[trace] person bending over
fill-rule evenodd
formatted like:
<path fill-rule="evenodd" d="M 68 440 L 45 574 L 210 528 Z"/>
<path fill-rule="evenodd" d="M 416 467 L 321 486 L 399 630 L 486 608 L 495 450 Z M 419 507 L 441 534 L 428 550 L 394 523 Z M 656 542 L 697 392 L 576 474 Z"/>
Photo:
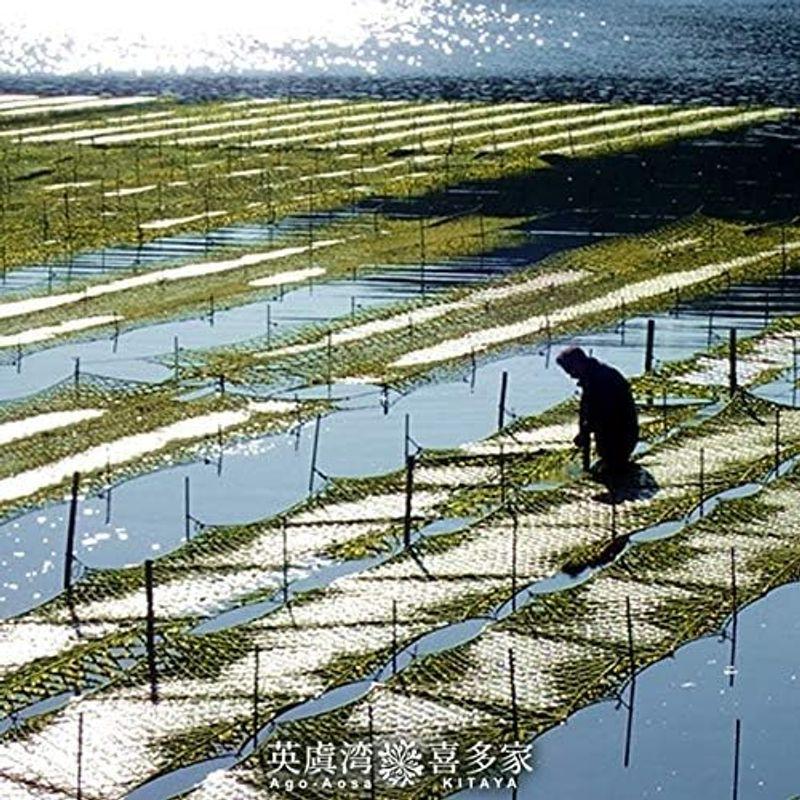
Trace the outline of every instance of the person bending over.
<path fill-rule="evenodd" d="M 579 432 L 574 441 L 577 447 L 583 448 L 589 444 L 594 433 L 595 447 L 600 460 L 591 470 L 595 477 L 605 481 L 612 481 L 629 471 L 631 464 L 631 456 L 637 444 L 639 433 L 637 410 L 629 383 L 621 373 L 613 367 L 587 355 L 579 346 L 565 348 L 555 360 L 572 378 L 576 379 L 581 389 Z"/>

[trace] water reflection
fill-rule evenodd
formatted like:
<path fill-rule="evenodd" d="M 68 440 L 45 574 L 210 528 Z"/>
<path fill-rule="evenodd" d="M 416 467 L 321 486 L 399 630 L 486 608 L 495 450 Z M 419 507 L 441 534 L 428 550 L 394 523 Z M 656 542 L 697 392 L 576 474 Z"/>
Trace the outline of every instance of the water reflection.
<path fill-rule="evenodd" d="M 627 99 L 797 103 L 796 61 L 800 42 L 794 4 L 724 0 L 679 4 L 647 0 L 635 3 L 611 0 L 592 3 L 558 0 L 487 3 L 444 0 L 299 0 L 291 4 L 250 4 L 243 0 L 230 0 L 221 15 L 218 5 L 193 5 L 191 16 L 181 12 L 181 5 L 146 0 L 109 15 L 93 12 L 94 0 L 74 0 L 60 14 L 40 13 L 45 0 L 5 2 L 0 41 L 0 72 L 15 77 L 0 81 L 0 89 L 113 90 L 169 89 L 190 96 L 223 96 L 238 92 L 311 94 L 456 95 L 486 98 L 571 96 L 586 99 Z M 72 76 L 65 83 L 53 76 Z"/>

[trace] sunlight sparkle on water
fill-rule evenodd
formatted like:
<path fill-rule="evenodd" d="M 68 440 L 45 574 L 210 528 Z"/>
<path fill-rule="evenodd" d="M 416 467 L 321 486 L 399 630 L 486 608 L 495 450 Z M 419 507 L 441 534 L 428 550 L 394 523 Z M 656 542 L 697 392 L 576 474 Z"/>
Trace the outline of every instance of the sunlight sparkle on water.
<path fill-rule="evenodd" d="M 224 3 L 145 0 L 113 6 L 113 14 L 101 0 L 72 0 L 68 4 L 51 0 L 5 0 L 0 31 L 0 72 L 61 74 L 115 72 L 154 72 L 184 73 L 195 70 L 241 73 L 245 71 L 322 73 L 408 71 L 457 62 L 460 67 L 481 67 L 490 53 L 531 45 L 561 48 L 566 37 L 576 40 L 585 33 L 601 31 L 600 20 L 583 11 L 565 11 L 551 35 L 533 34 L 540 25 L 541 15 L 532 13 L 533 3 L 475 3 L 450 0 L 299 0 L 253 4 L 248 0 L 228 0 Z"/>

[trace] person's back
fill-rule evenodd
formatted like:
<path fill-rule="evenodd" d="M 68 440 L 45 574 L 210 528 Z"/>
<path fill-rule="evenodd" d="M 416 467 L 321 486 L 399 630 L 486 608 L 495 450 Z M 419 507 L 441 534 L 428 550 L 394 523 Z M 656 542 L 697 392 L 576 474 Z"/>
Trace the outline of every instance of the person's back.
<path fill-rule="evenodd" d="M 596 448 L 601 459 L 614 471 L 624 468 L 627 464 L 638 440 L 639 432 L 637 410 L 629 383 L 618 370 L 593 358 L 587 358 L 586 369 L 578 384 L 582 387 L 581 409 L 587 431 L 595 434 Z"/>
<path fill-rule="evenodd" d="M 577 380 L 582 389 L 579 433 L 575 440 L 577 446 L 588 444 L 588 438 L 594 433 L 597 452 L 601 460 L 600 473 L 619 474 L 627 469 L 639 436 L 638 417 L 635 403 L 628 381 L 618 370 L 587 355 L 581 348 L 571 346 L 558 355 L 557 361 L 567 373 Z"/>

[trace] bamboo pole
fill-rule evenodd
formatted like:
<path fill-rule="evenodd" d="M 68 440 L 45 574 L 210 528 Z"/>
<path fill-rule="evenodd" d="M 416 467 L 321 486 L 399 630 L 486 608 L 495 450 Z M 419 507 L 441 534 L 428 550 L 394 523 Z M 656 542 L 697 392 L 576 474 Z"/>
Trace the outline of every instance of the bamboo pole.
<path fill-rule="evenodd" d="M 734 742 L 734 758 L 732 782 L 732 800 L 738 800 L 739 790 L 740 757 L 741 743 L 741 721 L 738 717 L 735 721 Z"/>
<path fill-rule="evenodd" d="M 147 608 L 146 615 L 146 648 L 151 702 L 158 703 L 157 678 L 155 651 L 155 624 L 153 578 L 153 561 L 148 559 L 144 561 L 145 579 L 146 601 Z"/>
<path fill-rule="evenodd" d="M 729 676 L 729 684 L 732 688 L 734 681 L 734 671 L 738 634 L 738 597 L 736 559 L 736 552 L 735 547 L 732 547 L 730 553 L 731 593 L 732 626 L 731 633 L 731 668 Z"/>
<path fill-rule="evenodd" d="M 635 657 L 633 627 L 630 597 L 626 595 L 626 620 L 628 647 L 629 673 L 629 681 L 630 689 L 628 703 L 628 715 L 626 729 L 626 735 L 624 759 L 624 768 L 629 767 L 631 754 L 633 721 L 636 683 Z"/>
<path fill-rule="evenodd" d="M 105 490 L 106 500 L 105 523 L 106 525 L 110 524 L 111 518 L 112 490 L 110 460 L 107 459 L 106 466 L 106 492 Z"/>
<path fill-rule="evenodd" d="M 70 592 L 72 581 L 72 568 L 74 557 L 74 545 L 76 530 L 78 499 L 80 476 L 80 472 L 74 472 L 72 478 L 70 507 L 69 512 L 65 558 L 63 586 L 65 591 Z"/>
<path fill-rule="evenodd" d="M 317 471 L 317 462 L 319 442 L 321 418 L 320 415 L 316 415 L 312 447 L 312 451 L 308 491 L 309 497 L 313 494 L 314 486 L 314 481 Z"/>
<path fill-rule="evenodd" d="M 191 523 L 190 498 L 190 478 L 188 475 L 184 477 L 184 518 L 185 540 L 188 544 L 191 538 Z"/>
<path fill-rule="evenodd" d="M 507 493 L 506 479 L 505 448 L 504 444 L 500 444 L 498 456 L 499 462 L 500 489 L 501 505 L 505 505 Z"/>
<path fill-rule="evenodd" d="M 699 514 L 701 518 L 704 516 L 705 480 L 705 463 L 704 448 L 701 447 L 699 451 Z"/>
<path fill-rule="evenodd" d="M 397 629 L 398 625 L 397 612 L 397 601 L 393 599 L 392 604 L 392 676 L 395 677 L 397 673 L 397 661 L 398 639 L 398 633 Z"/>
<path fill-rule="evenodd" d="M 654 353 L 655 319 L 648 319 L 647 326 L 644 371 L 648 374 L 652 372 L 653 367 Z"/>
<path fill-rule="evenodd" d="M 76 796 L 77 800 L 82 800 L 83 796 L 82 788 L 83 768 L 83 750 L 84 728 L 84 715 L 82 711 L 78 717 L 78 732 L 77 755 Z"/>
<path fill-rule="evenodd" d="M 501 377 L 501 383 L 498 407 L 498 430 L 504 429 L 505 423 L 506 403 L 508 383 L 508 372 L 503 370 Z"/>
<path fill-rule="evenodd" d="M 284 605 L 288 604 L 288 548 L 287 523 L 285 515 L 282 519 L 282 542 L 283 564 L 283 595 Z"/>
<path fill-rule="evenodd" d="M 412 511 L 413 501 L 413 484 L 415 461 L 415 455 L 409 455 L 406 460 L 405 502 L 404 525 L 404 547 L 408 548 L 411 543 Z"/>
<path fill-rule="evenodd" d="M 424 219 L 420 215 L 419 222 L 420 252 L 420 290 L 421 294 L 425 295 L 425 280 L 426 258 L 426 246 L 424 224 Z"/>
<path fill-rule="evenodd" d="M 518 516 L 515 511 L 513 514 L 512 531 L 511 579 L 512 583 L 511 589 L 512 595 L 512 612 L 516 613 L 517 609 L 517 585 L 518 579 L 517 575 L 518 545 Z"/>
<path fill-rule="evenodd" d="M 258 739 L 260 726 L 258 705 L 259 697 L 259 682 L 260 660 L 260 646 L 256 644 L 254 650 L 254 669 L 253 692 L 252 703 L 253 701 L 253 750 L 255 753 L 258 749 Z"/>

